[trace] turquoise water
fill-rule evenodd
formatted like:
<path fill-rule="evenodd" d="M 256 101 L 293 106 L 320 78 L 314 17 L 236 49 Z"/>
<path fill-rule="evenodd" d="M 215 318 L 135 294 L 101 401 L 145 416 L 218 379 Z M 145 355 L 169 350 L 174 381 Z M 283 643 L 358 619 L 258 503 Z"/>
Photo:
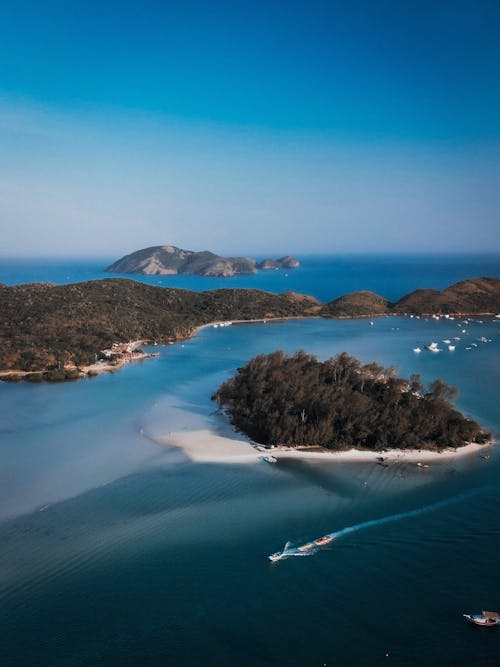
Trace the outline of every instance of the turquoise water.
<path fill-rule="evenodd" d="M 467 626 L 461 612 L 500 609 L 500 447 L 493 447 L 488 462 L 474 455 L 458 461 L 440 461 L 423 470 L 406 462 L 385 468 L 372 464 L 285 461 L 277 464 L 192 464 L 177 450 L 158 445 L 149 437 L 184 427 L 183 415 L 194 412 L 197 425 L 217 424 L 209 397 L 215 387 L 254 354 L 282 348 L 292 352 L 301 348 L 325 358 L 344 350 L 365 360 L 396 366 L 403 375 L 419 371 L 426 381 L 439 377 L 460 388 L 458 407 L 500 434 L 500 322 L 429 321 L 390 317 L 370 322 L 309 320 L 203 329 L 197 337 L 181 344 L 154 348 L 160 356 L 101 377 L 63 385 L 0 384 L 0 665 L 241 665 L 245 666 L 374 665 L 499 665 L 500 633 Z M 329 547 L 308 558 L 290 558 L 273 567 L 266 558 L 289 540 L 292 546 L 350 527 Z M 455 352 L 413 354 L 412 347 L 460 335 Z M 466 347 L 483 335 L 492 341 L 467 351 Z"/>

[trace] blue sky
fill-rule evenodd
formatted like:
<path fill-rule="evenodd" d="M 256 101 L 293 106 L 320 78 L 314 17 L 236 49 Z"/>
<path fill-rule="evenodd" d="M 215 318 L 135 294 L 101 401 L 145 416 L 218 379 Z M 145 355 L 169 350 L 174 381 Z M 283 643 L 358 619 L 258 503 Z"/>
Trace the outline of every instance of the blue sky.
<path fill-rule="evenodd" d="M 500 7 L 499 2 L 346 2 L 98 2 L 19 2 L 3 7 L 0 27 L 0 215 L 3 230 L 1 254 L 119 254 L 152 244 L 173 243 L 183 247 L 246 254 L 271 251 L 300 253 L 498 250 L 500 151 Z"/>

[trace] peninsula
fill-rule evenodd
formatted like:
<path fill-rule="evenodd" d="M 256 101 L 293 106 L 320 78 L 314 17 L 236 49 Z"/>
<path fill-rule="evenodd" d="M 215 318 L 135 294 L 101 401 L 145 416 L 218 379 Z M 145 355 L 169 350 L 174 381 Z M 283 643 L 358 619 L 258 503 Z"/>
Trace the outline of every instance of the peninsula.
<path fill-rule="evenodd" d="M 466 418 L 453 407 L 452 400 L 458 392 L 438 379 L 425 389 L 418 374 L 406 379 L 397 377 L 394 371 L 372 363 L 363 366 L 357 359 L 344 353 L 323 362 L 302 351 L 292 356 L 279 351 L 270 354 L 257 356 L 237 371 L 236 376 L 223 383 L 212 398 L 227 411 L 235 428 L 253 440 L 266 445 L 297 448 L 314 446 L 329 450 L 348 450 L 352 448 L 379 451 L 387 449 L 440 449 L 465 446 L 471 443 L 486 444 L 491 436 L 474 421 Z"/>
<path fill-rule="evenodd" d="M 266 259 L 258 264 L 255 259 L 242 257 L 233 257 L 225 258 L 208 251 L 197 252 L 183 249 L 170 245 L 151 247 L 136 251 L 121 258 L 106 268 L 107 272 L 114 273 L 152 275 L 194 274 L 209 277 L 230 277 L 240 274 L 254 274 L 259 269 L 297 269 L 300 263 L 290 255 L 277 259 Z"/>
<path fill-rule="evenodd" d="M 251 289 L 225 289 L 201 292 L 153 286 L 122 278 L 100 280 L 64 285 L 37 283 L 9 286 L 0 284 L 0 378 L 6 380 L 70 379 L 143 357 L 137 348 L 140 342 L 165 343 L 189 337 L 200 327 L 214 322 L 267 320 L 289 318 L 326 317 L 371 317 L 394 314 L 443 315 L 472 315 L 500 313 L 500 278 L 479 278 L 458 283 L 442 291 L 418 290 L 393 303 L 371 292 L 357 292 L 323 304 L 312 297 L 289 292 L 278 295 Z"/>

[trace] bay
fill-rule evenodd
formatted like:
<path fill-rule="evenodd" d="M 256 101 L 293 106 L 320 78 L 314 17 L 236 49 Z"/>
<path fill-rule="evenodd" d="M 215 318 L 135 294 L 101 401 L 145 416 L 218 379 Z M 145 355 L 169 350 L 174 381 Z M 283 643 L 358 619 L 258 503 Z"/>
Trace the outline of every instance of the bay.
<path fill-rule="evenodd" d="M 470 322 L 463 336 L 461 322 L 386 317 L 368 321 L 307 320 L 203 329 L 193 340 L 158 348 L 160 356 L 93 379 L 61 385 L 0 385 L 0 665 L 350 665 L 498 665 L 500 633 L 467 626 L 460 613 L 499 607 L 500 577 L 495 562 L 500 549 L 500 451 L 495 445 L 487 462 L 476 456 L 437 462 L 424 470 L 405 462 L 385 468 L 371 464 L 286 461 L 274 466 L 259 464 L 193 464 L 179 450 L 158 445 L 150 436 L 192 424 L 172 423 L 166 406 L 174 404 L 201 424 L 213 419 L 212 391 L 250 357 L 262 352 L 304 349 L 324 359 L 343 351 L 396 368 L 400 374 L 421 373 L 426 383 L 438 377 L 459 388 L 458 407 L 493 431 L 496 440 L 500 431 L 500 324 L 491 318 Z M 417 509 L 411 516 L 361 529 L 311 557 L 286 560 L 273 567 L 266 557 L 289 541 L 297 544 L 335 530 Z M 432 274 L 409 267 L 391 275 L 396 287 L 454 282 L 451 268 L 438 280 L 443 264 Z M 414 347 L 460 335 L 455 352 L 414 354 Z M 330 284 L 324 289 L 352 291 L 356 269 L 341 283 Z M 371 265 L 373 284 L 391 280 Z M 481 335 L 492 341 L 466 351 Z M 320 269 L 314 280 L 318 290 L 325 288 Z"/>

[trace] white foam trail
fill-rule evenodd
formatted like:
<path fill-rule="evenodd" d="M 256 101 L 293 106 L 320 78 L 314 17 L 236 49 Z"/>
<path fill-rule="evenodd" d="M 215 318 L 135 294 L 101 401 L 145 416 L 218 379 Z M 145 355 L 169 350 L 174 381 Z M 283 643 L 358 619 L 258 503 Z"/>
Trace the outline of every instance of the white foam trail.
<path fill-rule="evenodd" d="M 349 534 L 365 529 L 426 514 L 463 500 L 479 491 L 477 491 L 457 495 L 447 499 L 430 504 L 426 506 L 376 519 L 371 520 L 356 524 L 325 535 L 325 537 L 330 537 L 334 540 Z M 289 547 L 290 542 L 287 542 L 282 553 L 282 558 L 312 555 L 318 552 L 320 545 L 318 545 L 306 552 L 300 551 L 298 547 L 295 548 Z M 325 546 L 332 543 L 328 542 Z M 484 488 L 480 490 L 484 491 Z"/>

